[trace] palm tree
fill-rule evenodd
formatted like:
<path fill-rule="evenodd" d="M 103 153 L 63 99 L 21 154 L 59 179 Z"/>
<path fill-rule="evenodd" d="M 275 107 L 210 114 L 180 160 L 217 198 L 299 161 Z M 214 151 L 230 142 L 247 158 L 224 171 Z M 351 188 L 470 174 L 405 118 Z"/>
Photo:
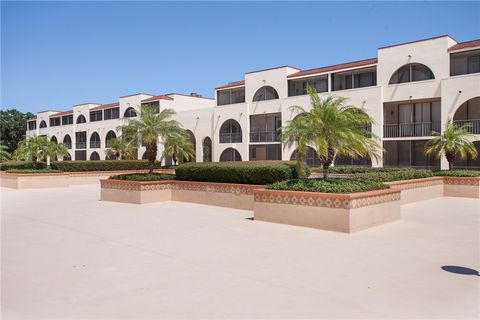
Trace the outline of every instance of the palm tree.
<path fill-rule="evenodd" d="M 9 151 L 8 150 L 8 146 L 4 144 L 3 145 L 3 141 L 0 141 L 0 162 L 3 162 L 10 159 L 11 157 L 11 155 Z"/>
<path fill-rule="evenodd" d="M 460 126 L 456 125 L 451 119 L 447 120 L 447 125 L 446 129 L 443 133 L 433 132 L 432 133 L 433 138 L 426 142 L 424 151 L 426 156 L 435 155 L 437 159 L 441 159 L 442 155 L 445 155 L 449 165 L 449 170 L 452 170 L 456 156 L 459 155 L 462 159 L 466 159 L 470 155 L 475 159 L 478 157 L 478 152 L 472 140 L 473 135 L 468 130 L 471 125 L 467 123 Z"/>
<path fill-rule="evenodd" d="M 62 144 L 58 144 L 49 140 L 46 136 L 33 136 L 33 137 L 20 141 L 13 155 L 16 160 L 32 161 L 33 170 L 37 168 L 37 163 L 39 159 L 45 159 L 54 158 L 58 156 L 65 156 L 68 152 L 67 148 Z"/>
<path fill-rule="evenodd" d="M 168 133 L 163 142 L 164 149 L 160 162 L 167 156 L 172 156 L 173 161 L 176 166 L 178 159 L 186 159 L 188 160 L 194 157 L 195 153 L 192 142 L 190 141 L 188 132 L 182 129 L 174 132 Z"/>
<path fill-rule="evenodd" d="M 137 118 L 128 118 L 128 124 L 120 127 L 122 130 L 123 134 L 133 141 L 143 141 L 146 145 L 146 155 L 149 165 L 150 173 L 152 173 L 154 168 L 154 164 L 157 154 L 158 149 L 157 144 L 159 138 L 165 139 L 168 135 L 182 130 L 180 123 L 170 118 L 175 114 L 175 111 L 171 109 L 164 109 L 159 112 L 147 105 L 143 105 Z"/>
<path fill-rule="evenodd" d="M 113 158 L 123 160 L 130 160 L 135 159 L 136 153 L 136 147 L 135 149 L 136 143 L 132 140 L 130 140 L 123 136 L 109 140 L 108 148 L 105 152 L 107 158 Z"/>
<path fill-rule="evenodd" d="M 331 96 L 324 99 L 320 98 L 314 88 L 308 88 L 312 110 L 308 112 L 300 106 L 295 106 L 291 108 L 301 114 L 288 123 L 287 127 L 282 128 L 281 137 L 285 147 L 297 146 L 297 168 L 301 168 L 305 152 L 308 146 L 314 146 L 323 168 L 324 178 L 328 178 L 329 168 L 336 156 L 364 157 L 368 156 L 375 159 L 379 159 L 382 148 L 374 139 L 374 135 L 363 128 L 367 125 L 371 125 L 374 121 L 362 108 L 346 105 L 347 98 Z M 298 174 L 302 177 L 304 171 L 300 170 Z"/>

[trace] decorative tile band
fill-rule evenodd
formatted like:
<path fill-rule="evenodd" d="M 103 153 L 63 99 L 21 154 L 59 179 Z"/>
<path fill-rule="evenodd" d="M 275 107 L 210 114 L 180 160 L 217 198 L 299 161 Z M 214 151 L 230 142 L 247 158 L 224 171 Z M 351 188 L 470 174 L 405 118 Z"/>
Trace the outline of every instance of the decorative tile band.
<path fill-rule="evenodd" d="M 420 181 L 410 180 L 407 182 L 403 183 L 395 182 L 391 183 L 387 183 L 392 189 L 403 190 L 408 190 L 422 188 L 430 187 L 438 185 L 443 185 L 443 180 L 440 176 L 439 178 L 428 179 L 423 179 Z"/>
<path fill-rule="evenodd" d="M 253 191 L 255 188 L 259 188 L 259 186 L 250 186 L 246 185 L 244 186 L 236 184 L 235 185 L 223 184 L 210 184 L 206 183 L 198 184 L 180 182 L 172 184 L 172 190 L 179 190 L 198 191 L 218 193 L 230 193 L 238 195 L 253 195 Z"/>
<path fill-rule="evenodd" d="M 476 186 L 480 186 L 480 177 L 444 177 L 444 183 L 448 185 L 457 185 Z"/>
<path fill-rule="evenodd" d="M 132 183 L 128 181 L 118 180 L 111 180 L 107 179 L 105 180 L 101 180 L 101 188 L 114 189 L 132 191 L 137 191 L 158 190 L 162 190 L 171 189 L 170 183 L 160 183 L 150 184 Z"/>
<path fill-rule="evenodd" d="M 332 197 L 326 197 L 324 196 L 320 197 L 313 194 L 310 196 L 304 194 L 304 193 L 297 195 L 291 193 L 287 194 L 262 192 L 254 192 L 254 198 L 255 202 L 259 202 L 279 204 L 286 204 L 321 207 L 344 209 L 351 209 L 375 205 L 388 202 L 396 201 L 400 200 L 400 192 L 396 192 L 390 193 L 356 198 L 352 199 L 348 198 L 339 198 L 332 195 Z"/>

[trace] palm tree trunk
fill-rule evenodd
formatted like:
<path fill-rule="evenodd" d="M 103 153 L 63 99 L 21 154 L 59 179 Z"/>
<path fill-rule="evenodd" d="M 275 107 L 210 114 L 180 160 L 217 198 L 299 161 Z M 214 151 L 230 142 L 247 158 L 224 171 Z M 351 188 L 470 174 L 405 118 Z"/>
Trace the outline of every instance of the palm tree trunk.
<path fill-rule="evenodd" d="M 37 158 L 36 156 L 32 156 L 32 165 L 33 169 L 37 169 Z"/>
<path fill-rule="evenodd" d="M 455 158 L 455 154 L 450 152 L 446 152 L 445 155 L 446 158 L 448 162 L 449 168 L 449 170 L 453 170 L 453 166 Z"/>
<path fill-rule="evenodd" d="M 157 152 L 157 146 L 156 141 L 152 142 L 147 142 L 146 147 L 146 153 L 147 159 L 149 163 L 149 173 L 153 173 L 154 167 L 154 163 L 156 158 Z"/>
<path fill-rule="evenodd" d="M 327 148 L 327 157 L 321 159 L 322 163 L 323 171 L 323 175 L 324 179 L 328 179 L 329 175 L 329 168 L 333 162 L 334 160 L 335 152 L 333 148 L 329 146 Z"/>

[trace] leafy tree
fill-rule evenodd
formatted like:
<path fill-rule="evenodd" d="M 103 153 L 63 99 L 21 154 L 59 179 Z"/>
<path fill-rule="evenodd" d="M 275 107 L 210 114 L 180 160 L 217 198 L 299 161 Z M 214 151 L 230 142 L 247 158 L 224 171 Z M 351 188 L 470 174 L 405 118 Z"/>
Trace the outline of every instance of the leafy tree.
<path fill-rule="evenodd" d="M 450 118 L 447 122 L 446 130 L 442 133 L 432 132 L 433 138 L 426 142 L 424 151 L 426 156 L 433 155 L 440 159 L 444 154 L 449 164 L 449 170 L 452 170 L 456 156 L 459 155 L 462 159 L 466 159 L 470 155 L 475 159 L 478 157 L 478 152 L 473 142 L 473 135 L 467 130 L 472 126 L 467 123 L 460 126 L 454 124 Z"/>
<path fill-rule="evenodd" d="M 355 158 L 369 156 L 378 160 L 382 149 L 371 133 L 363 128 L 373 123 L 373 119 L 362 109 L 354 106 L 346 105 L 347 99 L 342 97 L 330 96 L 324 99 L 320 98 L 314 88 L 309 88 L 311 110 L 307 112 L 302 106 L 295 106 L 291 108 L 300 114 L 290 122 L 282 129 L 281 137 L 285 147 L 297 146 L 298 150 L 297 157 L 297 168 L 301 168 L 303 157 L 308 146 L 314 146 L 319 157 L 323 168 L 324 178 L 328 178 L 329 169 L 336 156 L 349 156 Z M 302 169 L 297 174 L 303 175 Z"/>
<path fill-rule="evenodd" d="M 182 129 L 167 134 L 163 142 L 164 146 L 164 150 L 161 158 L 161 162 L 166 156 L 171 156 L 175 166 L 178 160 L 183 159 L 189 160 L 195 156 L 195 151 L 192 142 L 190 141 L 188 132 Z"/>
<path fill-rule="evenodd" d="M 0 162 L 3 162 L 10 159 L 11 157 L 11 155 L 9 151 L 8 150 L 8 146 L 7 146 L 2 142 L 4 141 L 0 141 Z"/>
<path fill-rule="evenodd" d="M 132 160 L 136 158 L 136 143 L 132 140 L 130 140 L 123 136 L 110 140 L 108 144 L 108 148 L 105 152 L 107 158 L 113 158 L 123 160 Z"/>
<path fill-rule="evenodd" d="M 58 144 L 49 140 L 46 136 L 34 136 L 27 139 L 20 141 L 17 148 L 14 153 L 13 157 L 17 160 L 32 161 L 33 168 L 36 169 L 38 160 L 41 160 L 46 159 L 48 163 L 50 158 L 55 158 L 58 156 L 63 156 L 67 154 L 68 150 L 62 143 Z"/>
<path fill-rule="evenodd" d="M 28 120 L 34 116 L 31 112 L 23 113 L 15 109 L 7 109 L 5 110 L 0 110 L 0 136 L 2 140 L 6 143 L 9 152 L 12 153 L 16 149 L 18 144 L 24 137 L 26 133 L 27 118 Z"/>
<path fill-rule="evenodd" d="M 128 124 L 120 127 L 122 130 L 123 134 L 127 136 L 129 140 L 136 141 L 143 141 L 146 145 L 146 155 L 149 163 L 150 173 L 153 173 L 154 165 L 158 150 L 157 143 L 159 138 L 164 140 L 169 134 L 173 134 L 182 130 L 180 123 L 170 118 L 176 113 L 171 109 L 164 109 L 160 112 L 146 105 L 142 105 L 138 117 L 132 118 L 127 118 Z"/>

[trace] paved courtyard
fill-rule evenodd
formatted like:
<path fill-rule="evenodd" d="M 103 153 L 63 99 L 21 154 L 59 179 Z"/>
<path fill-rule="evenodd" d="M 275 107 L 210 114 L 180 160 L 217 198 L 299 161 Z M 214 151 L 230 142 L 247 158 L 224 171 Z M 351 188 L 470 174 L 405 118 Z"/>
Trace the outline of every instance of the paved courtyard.
<path fill-rule="evenodd" d="M 2 318 L 60 319 L 93 318 L 102 319 L 191 318 L 477 318 L 479 313 L 479 276 L 446 272 L 440 267 L 450 265 L 479 269 L 479 225 L 480 201 L 472 199 L 444 198 L 403 206 L 401 221 L 351 235 L 283 225 L 252 221 L 252 212 L 178 202 L 138 205 L 99 202 L 99 187 L 91 185 L 60 189 L 18 190 L 1 189 L 1 214 Z"/>

